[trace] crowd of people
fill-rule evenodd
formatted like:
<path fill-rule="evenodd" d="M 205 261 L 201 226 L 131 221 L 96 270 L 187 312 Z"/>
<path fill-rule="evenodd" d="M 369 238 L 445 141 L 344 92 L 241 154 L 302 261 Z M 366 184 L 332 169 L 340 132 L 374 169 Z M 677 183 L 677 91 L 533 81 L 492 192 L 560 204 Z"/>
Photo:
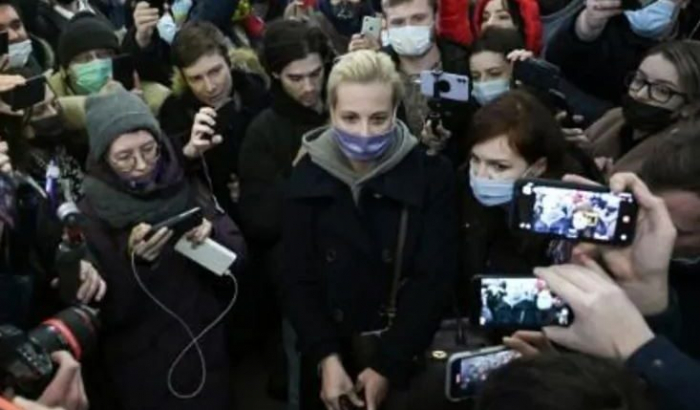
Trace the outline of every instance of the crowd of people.
<path fill-rule="evenodd" d="M 270 395 L 285 402 L 288 410 L 419 409 L 416 402 L 399 404 L 426 366 L 420 364 L 443 323 L 472 315 L 476 299 L 482 299 L 484 323 L 520 314 L 520 327 L 487 332 L 488 346 L 505 345 L 522 356 L 493 372 L 471 400 L 451 404 L 441 392 L 429 408 L 575 410 L 694 409 L 700 399 L 700 303 L 700 1 L 679 0 L 0 0 L 0 325 L 10 324 L 26 331 L 67 306 L 90 305 L 100 318 L 96 348 L 82 358 L 54 352 L 56 374 L 42 393 L 33 395 L 14 384 L 0 353 L 0 388 L 17 393 L 0 400 L 24 409 L 118 410 L 251 408 L 236 398 L 233 373 L 250 351 L 264 351 Z M 605 188 L 616 195 L 593 193 L 567 202 L 536 188 L 530 230 L 511 225 L 518 181 L 526 178 Z M 623 244 L 602 244 L 615 236 L 621 202 L 638 204 L 635 235 Z M 511 289 L 504 278 L 473 291 L 472 278 L 482 275 L 531 276 L 538 289 Z M 75 264 L 75 286 L 66 297 L 69 278 L 58 266 L 59 254 L 75 241 L 85 249 Z M 197 217 L 185 230 L 172 219 L 185 212 Z M 537 315 L 550 316 L 552 326 L 530 331 Z M 211 267 L 229 253 L 235 261 L 222 271 Z M 473 320 L 466 333 L 479 332 Z"/>

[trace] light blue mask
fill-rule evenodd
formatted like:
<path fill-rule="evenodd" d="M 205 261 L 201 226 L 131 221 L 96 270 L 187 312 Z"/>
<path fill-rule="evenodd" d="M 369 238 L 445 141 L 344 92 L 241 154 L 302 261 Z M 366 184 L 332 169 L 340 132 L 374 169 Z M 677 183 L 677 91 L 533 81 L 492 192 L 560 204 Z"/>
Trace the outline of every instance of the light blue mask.
<path fill-rule="evenodd" d="M 173 18 L 170 14 L 167 13 L 158 21 L 157 26 L 158 33 L 160 38 L 168 44 L 172 44 L 174 38 L 178 31 L 178 27 Z"/>
<path fill-rule="evenodd" d="M 631 28 L 635 33 L 641 37 L 652 39 L 660 39 L 669 33 L 672 29 L 678 15 L 679 9 L 677 4 L 670 0 L 659 0 L 639 10 L 624 12 L 630 23 Z"/>
<path fill-rule="evenodd" d="M 193 5 L 192 0 L 176 0 L 171 7 L 171 12 L 174 20 L 178 25 L 182 25 L 186 20 Z"/>
<path fill-rule="evenodd" d="M 510 82 L 505 79 L 499 79 L 495 80 L 479 82 L 474 83 L 473 96 L 482 107 L 493 101 L 510 90 Z"/>
<path fill-rule="evenodd" d="M 70 69 L 73 79 L 76 92 L 81 95 L 88 95 L 98 93 L 112 77 L 112 59 L 96 59 L 90 62 L 72 65 Z"/>
<path fill-rule="evenodd" d="M 506 204 L 512 201 L 515 181 L 511 179 L 495 180 L 475 176 L 470 173 L 470 185 L 475 198 L 483 205 L 489 207 Z"/>

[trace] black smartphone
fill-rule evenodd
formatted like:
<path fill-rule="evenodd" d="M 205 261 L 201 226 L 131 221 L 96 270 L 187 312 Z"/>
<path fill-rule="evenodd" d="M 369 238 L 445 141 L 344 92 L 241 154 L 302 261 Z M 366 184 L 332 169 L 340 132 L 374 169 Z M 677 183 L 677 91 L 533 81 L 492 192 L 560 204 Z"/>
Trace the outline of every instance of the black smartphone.
<path fill-rule="evenodd" d="M 583 185 L 553 180 L 531 179 L 516 180 L 511 212 L 511 228 L 518 230 L 523 230 L 537 234 L 579 242 L 589 242 L 616 245 L 627 245 L 634 239 L 638 212 L 638 206 L 632 193 L 626 192 L 617 194 L 604 187 Z"/>
<path fill-rule="evenodd" d="M 214 128 L 215 133 L 211 137 L 215 135 L 220 135 L 225 138 L 230 124 L 230 121 L 235 112 L 236 105 L 234 100 L 232 99 L 225 103 L 220 107 L 216 111 L 217 114 L 216 119 L 216 125 Z"/>
<path fill-rule="evenodd" d="M 495 346 L 477 350 L 461 352 L 453 355 L 448 359 L 448 364 L 446 368 L 446 373 L 445 392 L 448 399 L 455 402 L 475 397 L 479 392 L 491 372 L 499 368 L 520 357 L 519 353 L 504 346 Z"/>
<path fill-rule="evenodd" d="M 541 59 L 530 59 L 522 61 L 516 61 L 513 68 L 513 76 L 514 80 L 519 81 L 527 86 L 543 90 L 549 90 L 558 89 L 561 77 L 561 71 L 559 67 Z"/>
<path fill-rule="evenodd" d="M 62 301 L 69 305 L 75 303 L 77 299 L 77 294 L 82 282 L 80 277 L 81 261 L 85 255 L 85 251 L 84 247 L 71 247 L 61 243 L 55 259 L 55 266 L 58 276 L 59 296 Z"/>
<path fill-rule="evenodd" d="M 472 322 L 484 328 L 503 329 L 511 331 L 518 330 L 537 330 L 547 326 L 570 326 L 574 319 L 572 310 L 562 299 L 551 292 L 545 281 L 533 276 L 485 275 L 475 277 L 472 282 L 473 300 L 476 304 L 472 309 Z"/>
<path fill-rule="evenodd" d="M 154 225 L 144 239 L 146 241 L 150 239 L 153 235 L 163 228 L 171 229 L 174 233 L 173 237 L 178 238 L 183 234 L 195 228 L 201 224 L 203 216 L 201 208 L 196 207 L 175 216 L 174 216 Z"/>
<path fill-rule="evenodd" d="M 28 79 L 24 85 L 16 87 L 11 90 L 6 92 L 1 95 L 2 100 L 8 104 L 14 112 L 15 111 L 25 109 L 33 106 L 44 101 L 46 94 L 46 78 L 41 75 Z"/>
<path fill-rule="evenodd" d="M 0 32 L 0 55 L 4 55 L 9 54 L 9 33 L 6 31 L 2 32 Z"/>
<path fill-rule="evenodd" d="M 160 14 L 163 14 L 164 10 L 165 0 L 147 0 L 151 8 L 156 8 L 159 10 Z"/>
<path fill-rule="evenodd" d="M 135 88 L 134 79 L 135 66 L 133 57 L 129 55 L 121 55 L 112 59 L 113 71 L 112 75 L 114 80 L 122 84 L 126 90 L 132 90 Z"/>

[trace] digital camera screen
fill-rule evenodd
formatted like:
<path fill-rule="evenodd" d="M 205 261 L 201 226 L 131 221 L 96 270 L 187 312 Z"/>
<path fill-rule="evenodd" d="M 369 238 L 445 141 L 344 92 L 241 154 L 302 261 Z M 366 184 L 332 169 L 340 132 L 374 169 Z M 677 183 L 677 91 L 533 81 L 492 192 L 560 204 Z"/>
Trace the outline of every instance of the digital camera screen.
<path fill-rule="evenodd" d="M 520 354 L 512 350 L 508 349 L 493 353 L 463 358 L 454 364 L 455 368 L 453 373 L 454 377 L 453 383 L 453 395 L 457 398 L 463 398 L 476 395 L 492 371 L 501 367 L 520 356 Z"/>
<path fill-rule="evenodd" d="M 520 228 L 538 233 L 558 236 L 571 239 L 578 239 L 606 242 L 620 241 L 625 242 L 631 239 L 628 233 L 624 230 L 618 233 L 620 223 L 626 224 L 628 229 L 634 224 L 627 207 L 635 205 L 633 197 L 630 193 L 615 194 L 608 192 L 596 192 L 559 187 L 535 185 L 531 183 L 523 184 L 521 195 L 532 200 L 526 202 L 530 204 L 528 215 L 522 215 L 519 224 Z M 625 210 L 620 220 L 621 209 Z"/>
<path fill-rule="evenodd" d="M 479 321 L 480 325 L 486 327 L 501 327 L 523 329 L 538 329 L 545 326 L 569 326 L 573 318 L 573 313 L 568 305 L 562 299 L 551 292 L 544 281 L 534 277 L 532 278 L 482 278 L 480 291 L 481 295 L 481 311 Z"/>

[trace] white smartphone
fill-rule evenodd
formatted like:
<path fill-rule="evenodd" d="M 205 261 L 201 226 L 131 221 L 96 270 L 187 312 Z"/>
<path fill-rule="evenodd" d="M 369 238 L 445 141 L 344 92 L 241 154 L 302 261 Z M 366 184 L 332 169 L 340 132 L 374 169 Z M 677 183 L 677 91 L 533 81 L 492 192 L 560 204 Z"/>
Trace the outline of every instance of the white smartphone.
<path fill-rule="evenodd" d="M 421 72 L 420 82 L 422 94 L 428 97 L 440 97 L 448 100 L 460 102 L 467 102 L 470 98 L 470 80 L 468 76 L 436 71 L 426 71 Z"/>
<path fill-rule="evenodd" d="M 458 353 L 451 356 L 446 367 L 446 380 L 445 384 L 446 396 L 449 400 L 454 402 L 464 400 L 473 397 L 477 394 L 490 373 L 494 370 L 505 365 L 516 358 L 520 357 L 520 354 L 502 345 L 500 346 L 490 347 L 478 350 Z"/>
<path fill-rule="evenodd" d="M 378 40 L 381 38 L 382 22 L 381 18 L 377 17 L 369 16 L 364 16 L 363 23 L 361 33 L 363 35 L 372 37 Z"/>

